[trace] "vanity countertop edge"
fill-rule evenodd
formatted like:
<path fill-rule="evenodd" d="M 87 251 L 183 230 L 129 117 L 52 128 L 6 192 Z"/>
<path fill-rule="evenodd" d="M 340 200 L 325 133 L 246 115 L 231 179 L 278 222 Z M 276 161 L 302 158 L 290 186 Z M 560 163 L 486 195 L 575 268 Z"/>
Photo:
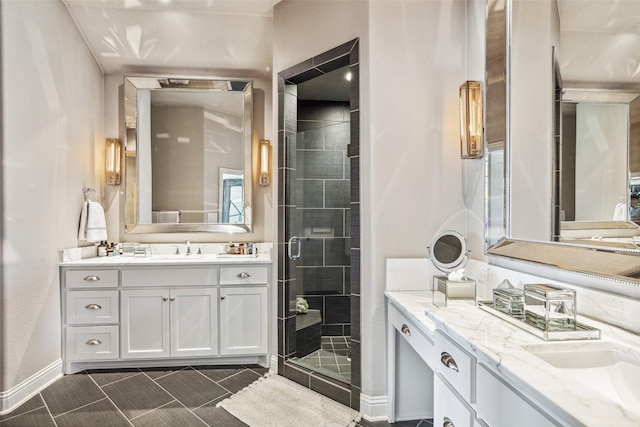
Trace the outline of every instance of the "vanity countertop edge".
<path fill-rule="evenodd" d="M 128 257 L 124 256 L 102 257 L 87 258 L 74 261 L 63 261 L 59 262 L 59 266 L 64 267 L 115 267 L 155 265 L 158 266 L 172 265 L 176 266 L 185 265 L 235 265 L 239 264 L 264 265 L 269 265 L 273 263 L 270 254 L 261 254 L 256 257 L 249 258 L 240 256 L 238 258 L 230 257 L 218 257 L 215 255 L 179 255 L 181 256 L 166 255 L 146 257 Z"/>
<path fill-rule="evenodd" d="M 444 332 L 475 356 L 478 363 L 483 363 L 498 372 L 514 386 L 539 401 L 572 425 L 603 426 L 640 425 L 640 413 L 634 413 L 608 398 L 566 376 L 563 372 L 541 360 L 521 347 L 523 345 L 539 344 L 543 346 L 546 342 L 474 306 L 466 305 L 447 307 L 438 307 L 432 304 L 431 291 L 385 291 L 386 298 L 421 329 L 426 335 L 433 336 L 436 328 Z M 602 330 L 602 341 L 609 341 L 640 349 L 640 336 L 592 319 L 579 316 L 579 321 Z"/>

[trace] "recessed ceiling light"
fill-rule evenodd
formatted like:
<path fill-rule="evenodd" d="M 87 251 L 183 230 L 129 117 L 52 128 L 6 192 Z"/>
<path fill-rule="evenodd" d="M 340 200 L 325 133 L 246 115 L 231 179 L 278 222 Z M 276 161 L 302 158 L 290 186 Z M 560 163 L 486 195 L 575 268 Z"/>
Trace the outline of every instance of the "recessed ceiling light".
<path fill-rule="evenodd" d="M 351 81 L 352 79 L 352 74 L 351 72 L 347 72 L 344 77 L 347 81 Z"/>

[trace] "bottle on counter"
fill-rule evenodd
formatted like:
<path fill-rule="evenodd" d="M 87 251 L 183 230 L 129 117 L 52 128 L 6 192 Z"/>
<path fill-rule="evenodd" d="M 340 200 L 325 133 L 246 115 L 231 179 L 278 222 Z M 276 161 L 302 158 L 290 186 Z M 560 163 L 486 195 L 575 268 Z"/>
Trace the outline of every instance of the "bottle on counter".
<path fill-rule="evenodd" d="M 107 242 L 105 241 L 101 241 L 98 247 L 98 256 L 101 257 L 107 256 Z"/>

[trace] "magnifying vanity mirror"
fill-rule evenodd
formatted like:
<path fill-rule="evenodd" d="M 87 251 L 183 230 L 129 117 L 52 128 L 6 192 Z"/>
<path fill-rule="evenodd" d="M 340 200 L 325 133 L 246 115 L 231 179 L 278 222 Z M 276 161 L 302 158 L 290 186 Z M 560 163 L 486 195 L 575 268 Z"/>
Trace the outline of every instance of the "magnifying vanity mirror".
<path fill-rule="evenodd" d="M 204 232 L 239 233 L 251 231 L 252 173 L 252 81 L 135 77 L 126 77 L 124 86 L 125 100 L 125 231 L 129 233 Z"/>
<path fill-rule="evenodd" d="M 640 15 L 640 1 L 605 2 L 596 0 L 547 0 L 534 2 L 523 0 L 487 0 L 487 97 L 501 100 L 486 115 L 487 161 L 486 254 L 533 262 L 558 269 L 584 273 L 590 276 L 612 279 L 616 286 L 621 282 L 636 285 L 640 282 L 640 229 L 631 219 L 631 196 L 640 190 L 640 75 L 638 58 L 640 39 L 637 35 L 637 20 Z M 491 137 L 492 129 L 505 130 L 496 137 Z M 496 58 L 505 58 L 497 67 Z"/>
<path fill-rule="evenodd" d="M 437 234 L 428 248 L 429 254 L 429 258 L 437 269 L 443 272 L 448 273 L 463 267 L 466 265 L 470 257 L 470 252 L 467 246 L 466 241 L 462 235 L 458 232 L 450 230 Z"/>

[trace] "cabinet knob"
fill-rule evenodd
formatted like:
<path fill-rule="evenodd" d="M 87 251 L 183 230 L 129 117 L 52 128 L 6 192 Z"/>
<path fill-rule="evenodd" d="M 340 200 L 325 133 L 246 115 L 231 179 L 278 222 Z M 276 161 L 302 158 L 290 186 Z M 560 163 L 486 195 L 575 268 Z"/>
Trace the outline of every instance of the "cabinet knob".
<path fill-rule="evenodd" d="M 170 301 L 175 301 L 176 297 L 170 297 Z"/>
<path fill-rule="evenodd" d="M 221 296 L 220 299 L 223 300 L 227 297 L 224 296 Z"/>
<path fill-rule="evenodd" d="M 94 304 L 96 303 L 92 304 L 89 304 L 85 306 L 86 309 L 93 310 L 99 310 L 103 308 L 98 304 Z"/>
<path fill-rule="evenodd" d="M 409 334 L 407 335 L 411 336 L 411 333 L 409 327 L 405 324 L 403 324 L 401 328 L 401 332 L 404 334 Z"/>
<path fill-rule="evenodd" d="M 444 417 L 443 422 L 443 427 L 455 427 L 455 426 L 451 420 L 447 417 Z"/>
<path fill-rule="evenodd" d="M 441 354 L 441 358 L 440 360 L 443 365 L 455 371 L 455 372 L 459 372 L 458 366 L 457 365 L 454 359 L 450 354 L 446 352 L 442 352 Z"/>
<path fill-rule="evenodd" d="M 164 301 L 168 301 L 169 298 L 167 297 L 162 297 L 163 302 Z"/>
<path fill-rule="evenodd" d="M 251 277 L 252 276 L 248 273 L 246 272 L 242 272 L 238 274 L 237 277 L 240 278 L 244 279 L 245 278 Z"/>
<path fill-rule="evenodd" d="M 101 279 L 97 276 L 93 275 L 91 275 L 84 277 L 83 281 L 98 281 Z"/>
<path fill-rule="evenodd" d="M 100 340 L 96 339 L 91 339 L 86 342 L 87 345 L 93 345 L 93 346 L 102 344 L 102 342 Z"/>

